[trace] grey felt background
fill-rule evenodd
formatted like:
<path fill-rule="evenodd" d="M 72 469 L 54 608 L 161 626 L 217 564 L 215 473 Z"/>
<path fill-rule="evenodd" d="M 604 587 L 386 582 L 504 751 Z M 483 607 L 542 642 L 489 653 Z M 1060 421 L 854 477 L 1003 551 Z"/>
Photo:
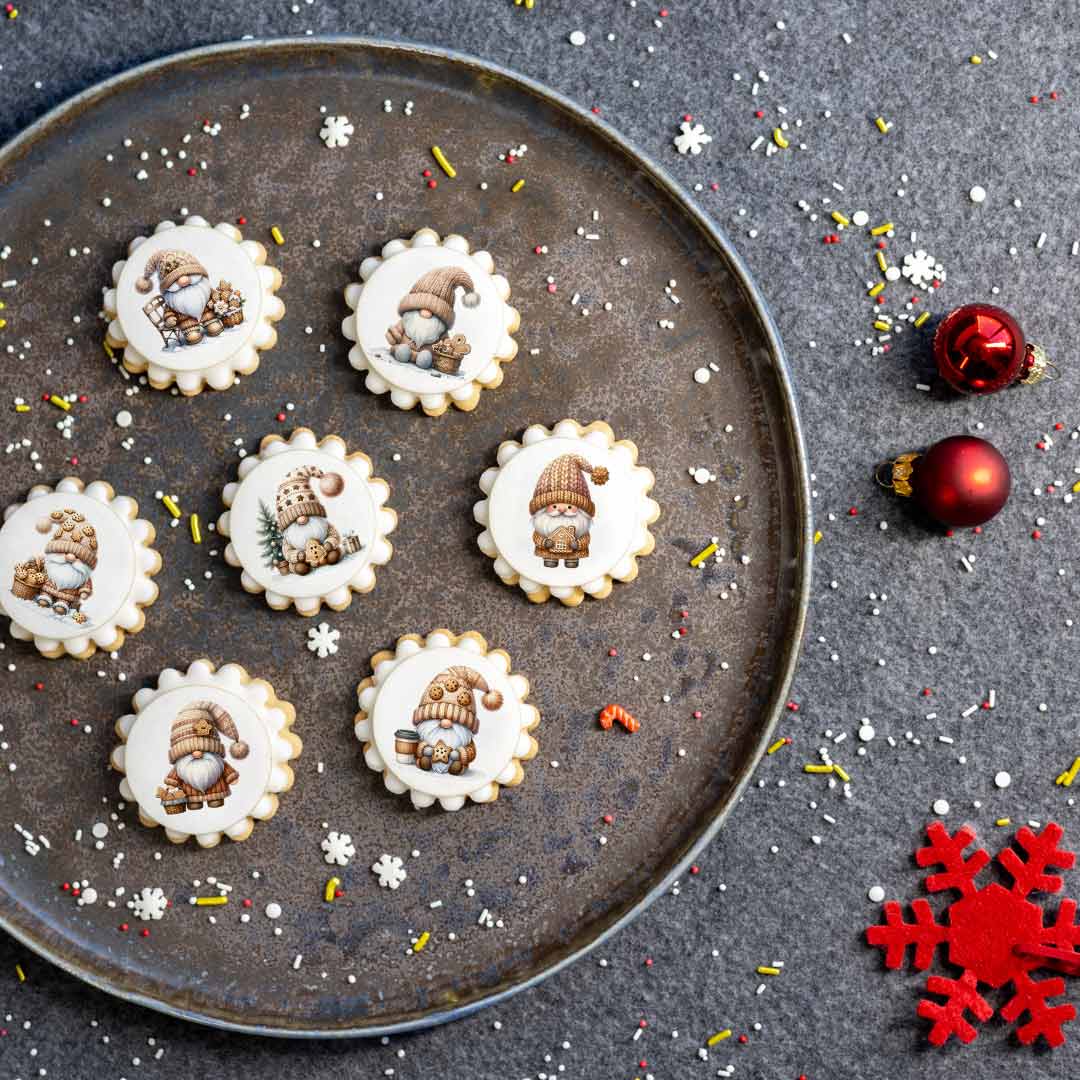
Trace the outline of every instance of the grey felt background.
<path fill-rule="evenodd" d="M 1076 370 L 1070 245 L 1080 234 L 1071 165 L 1077 127 L 1067 75 L 1078 32 L 1039 4 L 904 5 L 831 1 L 826 7 L 673 2 L 661 31 L 652 5 L 537 2 L 531 13 L 507 0 L 365 4 L 326 0 L 262 3 L 115 4 L 25 0 L 19 20 L 0 23 L 0 136 L 6 138 L 72 93 L 149 57 L 238 36 L 344 31 L 438 43 L 494 59 L 549 83 L 604 115 L 688 186 L 702 182 L 701 203 L 732 236 L 770 301 L 790 353 L 815 481 L 820 542 L 807 640 L 793 695 L 802 707 L 782 722 L 795 744 L 762 763 L 759 778 L 691 878 L 595 955 L 527 994 L 457 1025 L 392 1042 L 309 1045 L 226 1037 L 124 1006 L 51 969 L 5 939 L 0 945 L 0 1073 L 20 1077 L 242 1076 L 540 1077 L 706 1077 L 732 1062 L 739 1077 L 1050 1077 L 1077 1071 L 1080 1036 L 1052 1054 L 1018 1047 L 996 1019 L 969 1048 L 929 1049 L 915 1011 L 921 977 L 883 972 L 880 956 L 863 944 L 863 928 L 879 917 L 865 890 L 878 882 L 900 899 L 920 894 L 911 854 L 936 797 L 951 801 L 950 826 L 970 819 L 995 848 L 994 818 L 1076 821 L 1054 778 L 1077 753 L 1075 651 L 1075 518 L 1060 494 L 1032 494 L 1051 482 L 1073 480 Z M 870 331 L 871 246 L 858 234 L 827 247 L 795 203 L 823 199 L 899 224 L 892 257 L 910 250 L 909 231 L 947 267 L 948 281 L 928 305 L 934 313 L 992 293 L 1066 366 L 1062 382 L 973 402 L 913 389 L 926 373 L 929 335 L 907 333 L 884 358 L 853 342 Z M 1012 463 L 1016 486 L 1010 506 L 981 534 L 946 539 L 917 528 L 870 480 L 877 459 L 979 424 Z M 801 772 L 828 730 L 850 734 L 834 754 L 854 775 L 850 801 Z M 746 147 L 775 121 L 777 104 L 801 119 L 805 151 L 766 158 Z M 675 155 L 670 141 L 682 112 L 703 120 L 715 139 L 699 159 Z M 731 1039 L 701 1063 L 696 1052 L 709 1033 L 726 1026 L 750 1035 L 746 1046 Z M 756 997 L 755 965 L 784 959 L 785 972 Z M 865 715 L 879 732 L 864 758 L 854 756 L 854 732 Z M 998 709 L 959 718 L 991 686 L 997 689 Z M 1033 445 L 1058 421 L 1066 425 L 1046 452 Z M 1003 767 L 1014 776 L 1011 788 L 999 793 L 992 778 Z M 770 75 L 757 100 L 748 91 L 758 68 Z M 975 182 L 990 193 L 981 207 L 966 198 Z M 895 123 L 884 138 L 871 123 L 879 112 Z M 581 49 L 565 40 L 578 27 L 590 37 Z M 19 961 L 32 977 L 19 986 L 10 972 Z M 971 575 L 958 562 L 963 552 L 977 556 Z M 1059 100 L 1028 101 L 1055 89 Z M 1043 540 L 1029 538 L 1039 516 Z"/>

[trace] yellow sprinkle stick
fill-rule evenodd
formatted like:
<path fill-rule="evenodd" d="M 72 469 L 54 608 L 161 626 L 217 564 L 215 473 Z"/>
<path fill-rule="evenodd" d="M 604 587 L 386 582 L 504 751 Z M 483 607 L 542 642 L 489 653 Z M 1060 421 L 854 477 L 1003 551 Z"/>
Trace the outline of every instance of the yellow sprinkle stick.
<path fill-rule="evenodd" d="M 279 227 L 275 225 L 270 230 L 272 238 L 278 246 L 284 245 L 284 236 Z"/>
<path fill-rule="evenodd" d="M 199 517 L 197 513 L 192 513 L 189 519 L 190 529 L 193 542 L 197 544 L 201 543 L 202 537 Z"/>
<path fill-rule="evenodd" d="M 228 903 L 228 898 L 225 894 L 217 896 L 197 897 L 195 903 L 196 906 L 220 906 Z"/>
<path fill-rule="evenodd" d="M 1069 769 L 1062 773 L 1056 778 L 1055 783 L 1059 786 L 1063 786 L 1067 787 L 1071 786 L 1080 771 L 1080 757 L 1076 757 Z"/>
<path fill-rule="evenodd" d="M 170 495 L 163 495 L 161 501 L 172 516 L 174 518 L 178 519 L 181 515 L 180 509 Z"/>
<path fill-rule="evenodd" d="M 874 227 L 870 231 L 871 236 L 877 236 L 886 234 L 894 229 L 894 224 L 890 221 Z"/>
<path fill-rule="evenodd" d="M 850 220 L 842 212 L 835 210 L 831 212 L 831 218 L 840 225 L 847 226 L 850 224 Z"/>
<path fill-rule="evenodd" d="M 31 411 L 31 405 L 24 403 L 15 406 L 15 411 L 18 413 L 23 413 Z"/>
<path fill-rule="evenodd" d="M 330 877 L 327 881 L 324 888 L 324 901 L 329 903 L 334 901 L 336 892 L 341 883 L 339 877 Z"/>
<path fill-rule="evenodd" d="M 833 764 L 833 772 L 838 776 L 843 783 L 850 783 L 850 775 L 838 764 Z"/>
<path fill-rule="evenodd" d="M 884 134 L 890 130 L 891 124 L 885 121 L 883 117 L 879 116 L 875 118 L 874 122 L 880 132 Z"/>
<path fill-rule="evenodd" d="M 925 324 L 930 318 L 930 311 L 923 311 L 914 321 L 914 326 L 918 328 Z"/>
<path fill-rule="evenodd" d="M 981 56 L 976 54 L 969 57 L 969 63 L 973 65 L 981 65 L 983 61 L 982 60 Z"/>
<path fill-rule="evenodd" d="M 525 181 L 522 177 L 515 182 L 511 188 L 511 193 L 516 193 L 520 191 L 525 185 Z"/>
<path fill-rule="evenodd" d="M 874 321 L 873 325 L 876 330 L 883 332 L 890 331 L 892 328 L 891 324 L 880 319 Z"/>
<path fill-rule="evenodd" d="M 1011 819 L 1007 817 L 1003 817 L 1005 818 L 1000 818 L 995 821 L 995 825 L 1001 827 L 1007 826 L 1011 824 Z"/>
<path fill-rule="evenodd" d="M 63 398 L 58 395 L 52 394 L 49 398 L 50 403 L 66 412 L 71 410 L 71 404 Z"/>
<path fill-rule="evenodd" d="M 772 755 L 787 744 L 788 740 L 785 738 L 780 738 L 767 748 L 767 755 Z"/>
<path fill-rule="evenodd" d="M 1077 480 L 1072 487 L 1072 491 L 1075 493 L 1080 492 L 1080 480 Z"/>
<path fill-rule="evenodd" d="M 711 543 L 691 559 L 689 565 L 692 567 L 698 567 L 718 550 L 718 545 L 715 543 Z"/>
<path fill-rule="evenodd" d="M 7 324 L 7 320 L 2 318 L 0 318 L 0 329 L 4 328 Z"/>
<path fill-rule="evenodd" d="M 730 1037 L 732 1033 L 731 1029 L 723 1029 L 710 1037 L 706 1042 L 707 1047 L 712 1047 L 724 1040 Z"/>
<path fill-rule="evenodd" d="M 430 939 L 430 932 L 424 931 L 413 946 L 413 953 L 417 953 L 423 950 Z"/>
<path fill-rule="evenodd" d="M 763 965 L 756 968 L 756 973 L 760 975 L 777 976 L 781 974 L 781 969 L 776 967 Z"/>
<path fill-rule="evenodd" d="M 781 128 L 777 127 L 773 129 L 773 139 L 777 146 L 781 148 L 788 148 L 789 142 L 782 132 Z"/>
<path fill-rule="evenodd" d="M 873 297 L 877 296 L 884 291 L 885 286 L 885 282 L 879 282 L 871 286 L 867 291 L 867 295 Z"/>
<path fill-rule="evenodd" d="M 883 274 L 887 270 L 888 264 L 884 254 L 881 250 L 876 251 L 876 260 L 880 270 Z"/>
<path fill-rule="evenodd" d="M 449 178 L 455 178 L 457 174 L 455 169 L 446 157 L 441 148 L 436 145 L 431 147 L 431 153 L 438 164 Z"/>
<path fill-rule="evenodd" d="M 103 348 L 105 352 L 110 359 L 114 359 L 115 355 L 114 351 L 107 341 L 103 341 Z"/>
<path fill-rule="evenodd" d="M 831 764 L 804 764 L 804 773 L 821 774 L 830 774 L 834 772 L 835 766 Z"/>
<path fill-rule="evenodd" d="M 21 983 L 26 981 L 26 976 L 20 964 L 15 964 L 15 971 L 19 982 Z"/>
<path fill-rule="evenodd" d="M 823 538 L 823 534 L 820 530 L 816 530 L 814 534 L 813 541 L 815 545 L 819 543 Z"/>

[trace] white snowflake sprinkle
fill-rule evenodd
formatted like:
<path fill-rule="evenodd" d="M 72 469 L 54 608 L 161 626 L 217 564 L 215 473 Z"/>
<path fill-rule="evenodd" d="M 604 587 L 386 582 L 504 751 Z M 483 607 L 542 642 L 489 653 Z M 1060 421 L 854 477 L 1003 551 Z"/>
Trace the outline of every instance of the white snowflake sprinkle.
<path fill-rule="evenodd" d="M 673 143 L 679 153 L 684 155 L 690 153 L 696 156 L 700 154 L 704 145 L 712 142 L 712 137 L 706 133 L 703 125 L 699 123 L 693 124 L 688 121 L 683 121 L 680 125 L 680 134 L 675 136 Z"/>
<path fill-rule="evenodd" d="M 161 920 L 168 906 L 168 900 L 160 887 L 143 887 L 136 896 L 127 901 L 127 907 L 132 910 L 135 917 L 144 920 Z"/>
<path fill-rule="evenodd" d="M 320 132 L 320 137 L 328 148 L 334 148 L 348 145 L 350 135 L 354 134 L 354 127 L 349 121 L 347 116 L 326 116 Z"/>
<path fill-rule="evenodd" d="M 926 290 L 936 281 L 943 282 L 946 278 L 946 273 L 942 265 L 936 261 L 934 257 L 923 250 L 918 250 L 913 253 L 906 254 L 903 258 L 902 275 L 910 280 L 911 284 Z"/>
<path fill-rule="evenodd" d="M 329 626 L 326 622 L 322 622 L 316 627 L 311 628 L 308 632 L 308 650 L 317 653 L 321 659 L 337 653 L 339 648 L 337 642 L 340 637 L 340 631 Z"/>
<path fill-rule="evenodd" d="M 388 887 L 396 890 L 406 878 L 407 874 L 403 866 L 403 860 L 399 857 L 384 853 L 371 867 L 372 871 L 378 875 L 380 887 Z"/>
<path fill-rule="evenodd" d="M 326 863 L 342 866 L 348 865 L 349 861 L 355 854 L 355 848 L 349 834 L 332 831 L 321 841 L 321 845 Z"/>

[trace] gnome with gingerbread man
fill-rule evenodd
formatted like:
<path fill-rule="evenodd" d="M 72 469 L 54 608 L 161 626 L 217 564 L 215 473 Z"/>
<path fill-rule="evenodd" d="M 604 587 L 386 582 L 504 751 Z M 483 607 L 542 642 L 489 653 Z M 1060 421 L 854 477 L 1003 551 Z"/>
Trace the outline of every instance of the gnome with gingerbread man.
<path fill-rule="evenodd" d="M 156 793 L 168 815 L 172 815 L 205 807 L 220 807 L 231 792 L 231 786 L 239 780 L 239 774 L 226 759 L 226 751 L 221 739 L 222 735 L 230 740 L 228 755 L 235 760 L 241 760 L 249 754 L 248 744 L 241 740 L 235 724 L 228 711 L 216 702 L 201 700 L 192 702 L 181 709 L 173 720 L 170 731 L 169 758 L 171 769 Z"/>
<path fill-rule="evenodd" d="M 477 756 L 474 739 L 479 730 L 479 721 L 473 696 L 474 691 L 481 691 L 481 703 L 487 711 L 497 711 L 503 704 L 502 694 L 489 686 L 481 674 L 466 666 L 452 666 L 433 677 L 413 714 L 412 721 L 419 735 L 416 751 L 416 764 L 421 770 L 454 775 L 460 775 Z"/>
<path fill-rule="evenodd" d="M 532 517 L 534 552 L 542 560 L 545 567 L 556 568 L 561 560 L 568 569 L 578 567 L 580 560 L 589 556 L 590 536 L 596 509 L 585 477 L 590 476 L 593 485 L 600 486 L 607 483 L 610 474 L 605 466 L 594 466 L 584 457 L 574 454 L 563 454 L 549 463 L 539 477 L 528 509 Z"/>
<path fill-rule="evenodd" d="M 385 334 L 394 359 L 401 363 L 410 363 L 423 370 L 430 370 L 433 366 L 447 374 L 456 374 L 463 357 L 472 350 L 463 334 L 450 334 L 455 322 L 455 295 L 458 288 L 463 289 L 462 302 L 466 308 L 475 308 L 481 302 L 471 277 L 462 268 L 450 266 L 428 271 L 416 281 L 398 305 L 399 322 L 389 328 Z"/>
<path fill-rule="evenodd" d="M 51 535 L 45 545 L 43 556 L 37 556 L 15 566 L 12 593 L 20 598 L 30 600 L 60 616 L 70 615 L 75 622 L 83 623 L 87 619 L 78 609 L 93 594 L 91 574 L 97 565 L 99 546 L 96 531 L 83 514 L 73 509 L 56 509 L 36 523 L 37 532 Z"/>
<path fill-rule="evenodd" d="M 277 488 L 275 508 L 283 558 L 276 567 L 280 572 L 304 575 L 323 565 L 335 565 L 344 555 L 360 550 L 360 542 L 354 534 L 344 537 L 330 521 L 321 497 L 331 498 L 341 494 L 346 484 L 342 475 L 335 472 L 325 472 L 314 464 L 296 468 L 287 473 Z"/>

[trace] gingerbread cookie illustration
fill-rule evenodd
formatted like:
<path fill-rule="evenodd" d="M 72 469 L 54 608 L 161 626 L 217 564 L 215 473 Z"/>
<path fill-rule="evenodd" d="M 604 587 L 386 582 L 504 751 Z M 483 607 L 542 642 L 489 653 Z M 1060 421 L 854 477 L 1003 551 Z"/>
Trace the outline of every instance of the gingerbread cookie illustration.
<path fill-rule="evenodd" d="M 365 385 L 374 393 L 388 393 L 397 407 L 408 410 L 419 404 L 427 415 L 440 416 L 451 404 L 466 411 L 476 407 L 482 388 L 495 388 L 502 382 L 502 364 L 514 358 L 517 348 L 512 336 L 520 322 L 518 312 L 507 303 L 511 291 L 506 278 L 496 273 L 492 256 L 485 251 L 471 252 L 469 242 L 456 234 L 442 238 L 431 229 L 420 229 L 409 239 L 393 240 L 384 246 L 380 255 L 363 260 L 360 267 L 360 282 L 348 285 L 344 296 L 352 312 L 342 323 L 343 335 L 355 344 L 349 354 L 351 366 L 366 373 Z"/>

